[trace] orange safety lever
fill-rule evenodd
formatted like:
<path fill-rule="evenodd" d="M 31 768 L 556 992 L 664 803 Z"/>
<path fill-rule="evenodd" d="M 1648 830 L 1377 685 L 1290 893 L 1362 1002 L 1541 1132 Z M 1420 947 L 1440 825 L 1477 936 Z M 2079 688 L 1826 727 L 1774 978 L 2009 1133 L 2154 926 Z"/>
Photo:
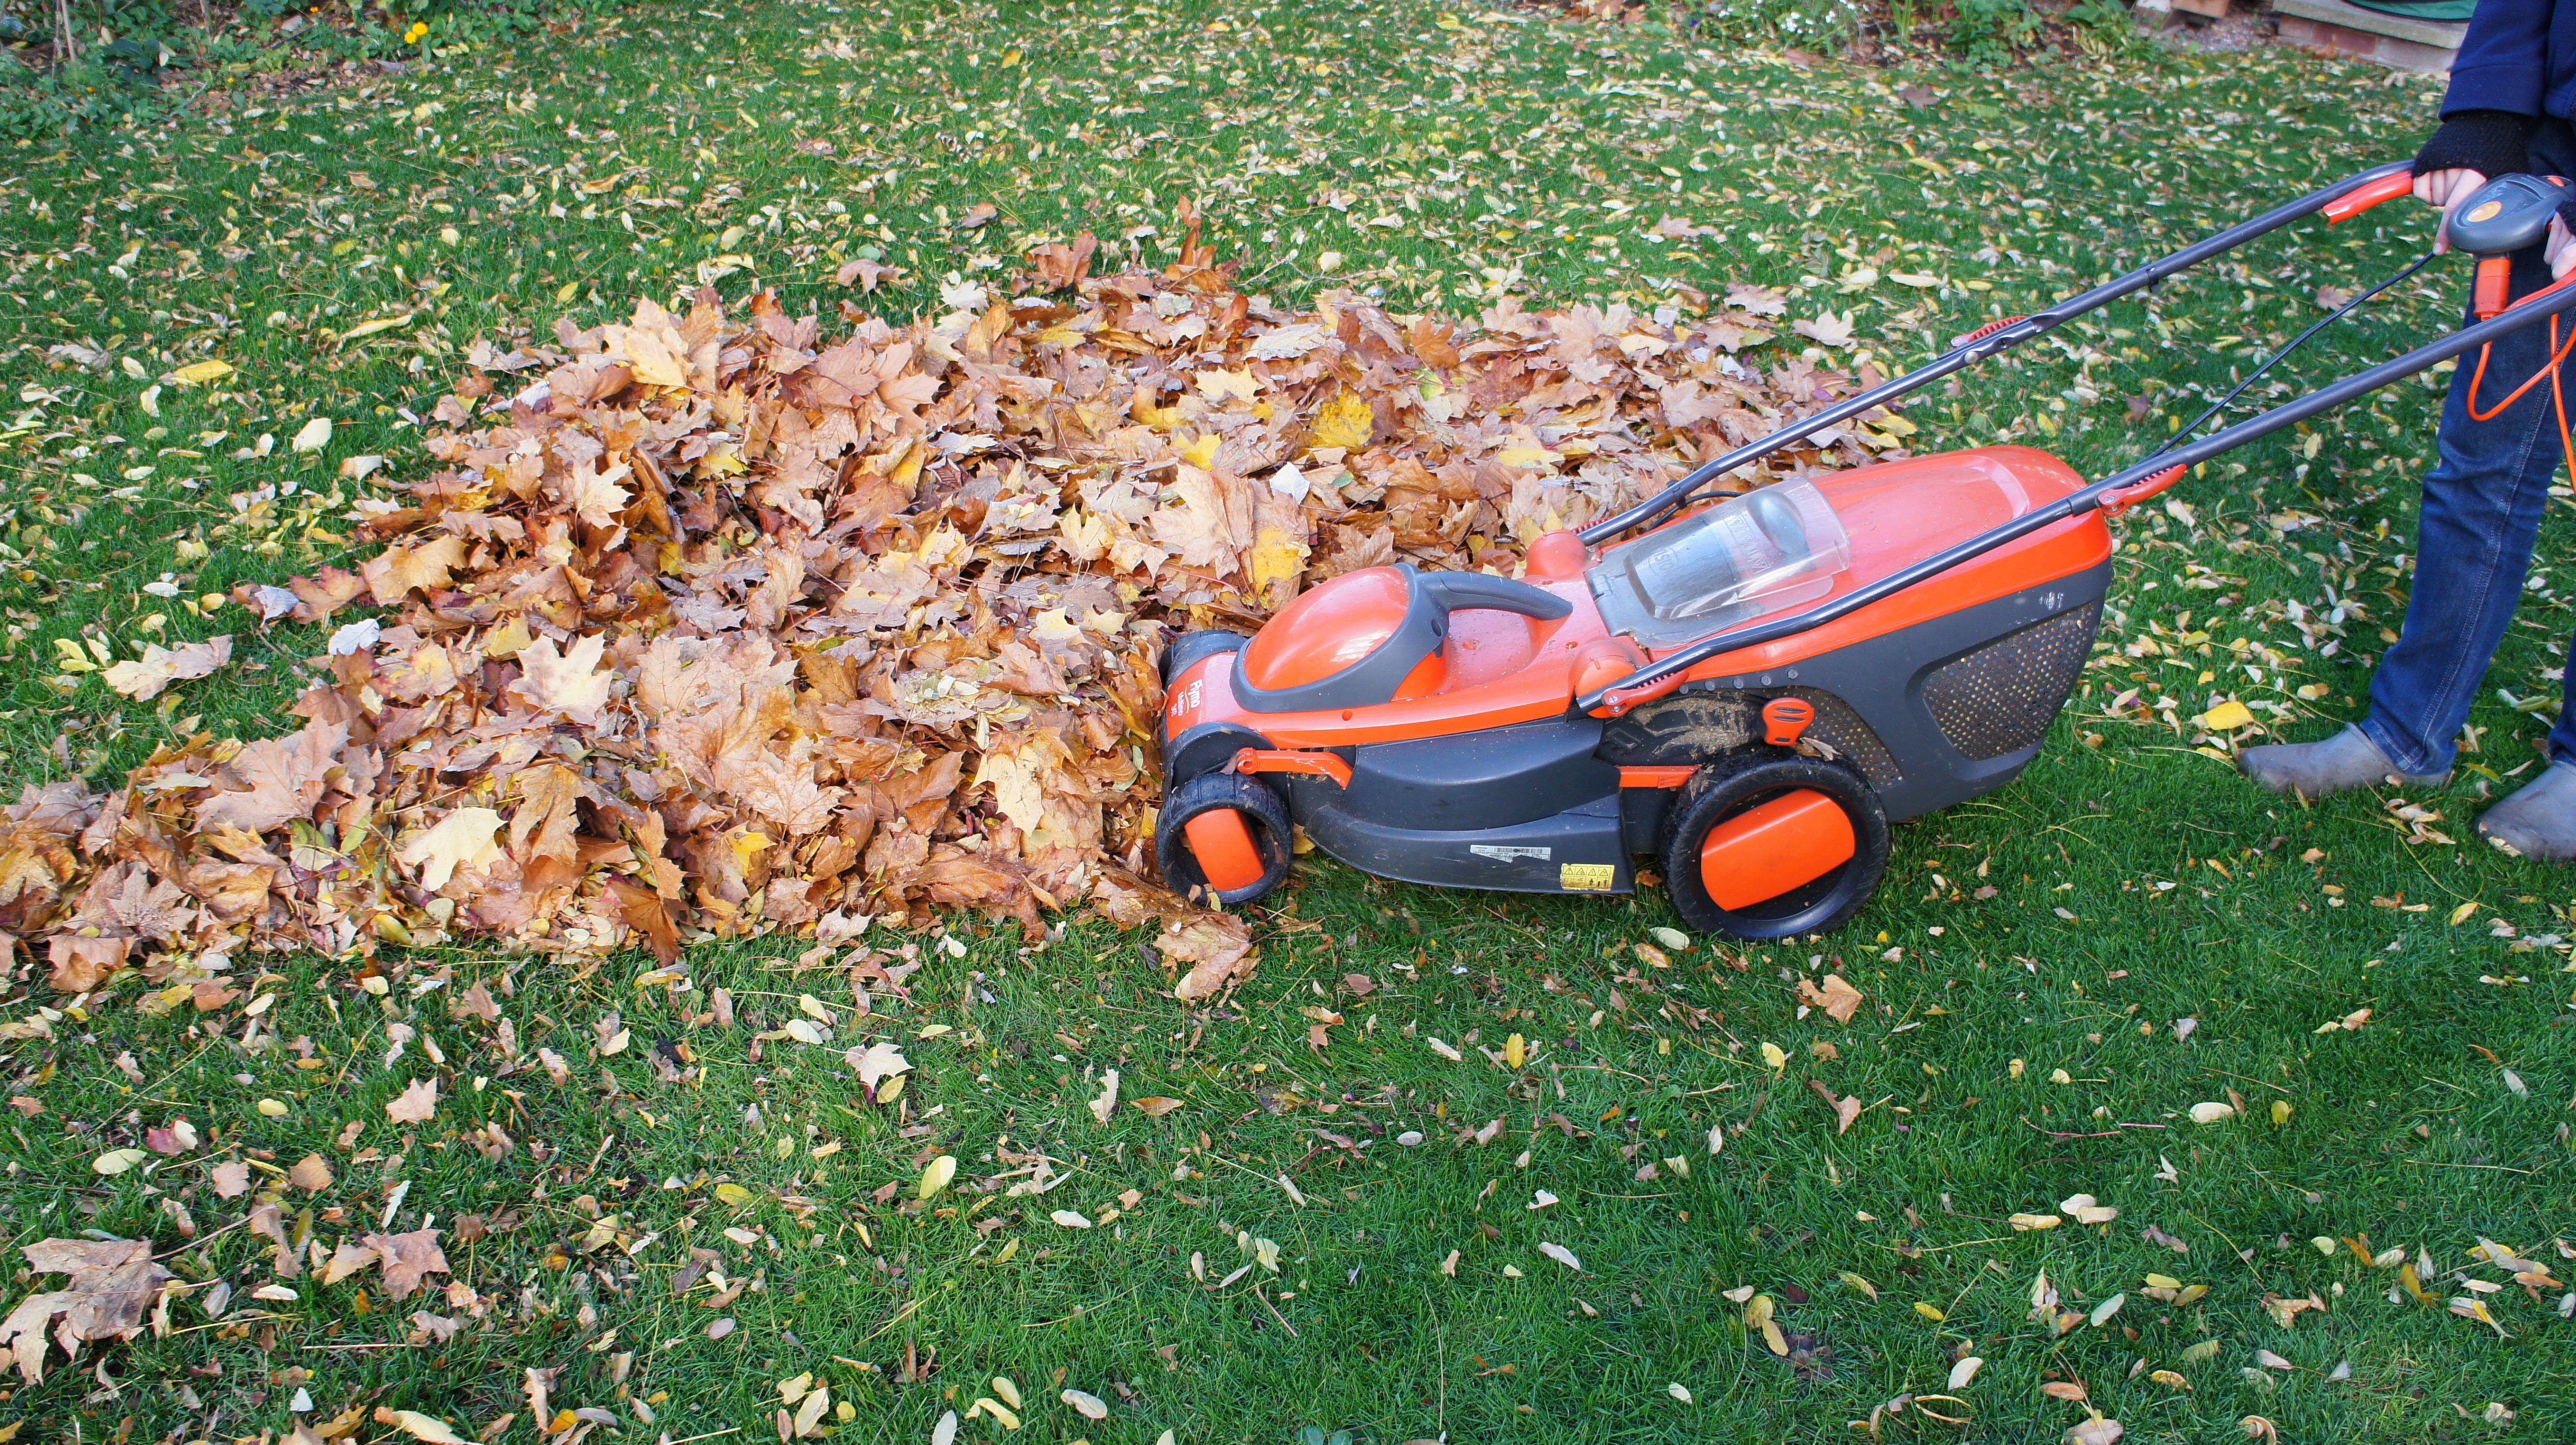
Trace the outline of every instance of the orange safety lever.
<path fill-rule="evenodd" d="M 2409 172 L 2384 177 L 2366 184 L 2326 204 L 2321 211 L 2330 223 L 2339 223 L 2385 202 L 2401 198 L 2411 194 L 2415 177 Z"/>
<path fill-rule="evenodd" d="M 1814 721 L 1816 711 L 1814 705 L 1806 699 L 1791 696 L 1774 698 L 1761 709 L 1761 716 L 1765 726 L 1765 743 L 1772 746 L 1796 746 L 1808 726 Z"/>
<path fill-rule="evenodd" d="M 1246 774 L 1265 772 L 1294 773 L 1328 778 L 1345 789 L 1350 786 L 1353 774 L 1350 764 L 1335 754 L 1314 751 L 1255 749 L 1247 748 L 1238 751 L 1229 765 L 1229 771 Z"/>

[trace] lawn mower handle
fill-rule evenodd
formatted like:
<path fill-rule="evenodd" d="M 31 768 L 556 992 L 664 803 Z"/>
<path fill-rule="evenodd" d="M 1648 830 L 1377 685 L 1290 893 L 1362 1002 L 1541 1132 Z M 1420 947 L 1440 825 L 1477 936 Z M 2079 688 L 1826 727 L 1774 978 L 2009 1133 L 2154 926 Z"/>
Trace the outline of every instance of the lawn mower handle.
<path fill-rule="evenodd" d="M 1861 415 L 1968 366 L 2295 221 L 2345 202 L 2344 216 L 2404 193 L 2390 188 L 2397 179 L 2412 176 L 2412 161 L 2399 161 L 2366 170 L 2033 314 L 1981 328 L 1948 352 L 1912 372 L 1832 406 L 1704 464 L 1668 488 L 1627 511 L 1583 529 L 1579 535 L 1585 545 L 1596 545 L 1651 523 L 1689 504 L 1699 489 L 1741 467 L 1827 427 Z"/>
<path fill-rule="evenodd" d="M 2211 435 L 2158 454 L 1982 534 L 1807 611 L 1719 634 L 1656 659 L 1619 681 L 1576 699 L 1577 713 L 1614 716 L 1671 691 L 1688 670 L 1725 653 L 1794 636 L 1825 625 L 2037 531 L 2093 510 L 2122 508 L 2170 486 L 2184 470 L 2481 347 L 2541 320 L 2576 310 L 2576 277 L 2521 300 L 2497 317 L 2476 322 L 2427 345 Z"/>

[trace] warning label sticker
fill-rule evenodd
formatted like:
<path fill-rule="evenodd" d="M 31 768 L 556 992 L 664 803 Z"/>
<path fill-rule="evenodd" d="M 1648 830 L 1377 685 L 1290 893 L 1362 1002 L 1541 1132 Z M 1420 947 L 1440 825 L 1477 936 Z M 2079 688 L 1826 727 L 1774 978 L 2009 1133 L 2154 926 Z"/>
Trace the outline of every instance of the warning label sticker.
<path fill-rule="evenodd" d="M 1560 887 L 1567 891 L 1606 891 L 1614 887 L 1616 871 L 1614 864 L 1565 863 L 1560 868 Z"/>

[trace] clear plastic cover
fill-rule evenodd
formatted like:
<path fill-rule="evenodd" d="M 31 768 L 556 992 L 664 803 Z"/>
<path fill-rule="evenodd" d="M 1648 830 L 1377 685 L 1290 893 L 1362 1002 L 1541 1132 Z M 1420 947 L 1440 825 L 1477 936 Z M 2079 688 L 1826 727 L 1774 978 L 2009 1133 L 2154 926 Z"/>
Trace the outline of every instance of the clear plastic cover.
<path fill-rule="evenodd" d="M 1852 558 L 1849 537 L 1829 503 L 1814 483 L 1801 479 L 1768 486 L 1729 500 L 1609 554 L 1590 574 L 1590 584 L 1611 628 L 1657 648 L 1699 638 L 1733 623 L 1826 595 Z"/>

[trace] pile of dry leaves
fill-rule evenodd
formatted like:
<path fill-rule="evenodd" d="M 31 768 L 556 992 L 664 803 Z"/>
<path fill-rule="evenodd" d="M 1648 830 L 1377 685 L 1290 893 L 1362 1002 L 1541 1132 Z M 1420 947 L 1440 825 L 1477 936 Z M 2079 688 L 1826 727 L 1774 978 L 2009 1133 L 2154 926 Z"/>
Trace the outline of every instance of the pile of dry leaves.
<path fill-rule="evenodd" d="M 361 503 L 358 520 L 383 549 L 362 565 L 235 593 L 263 622 L 389 609 L 339 626 L 286 736 L 165 748 L 104 797 L 70 783 L 32 790 L 7 812 L 0 929 L 47 941 L 56 989 L 79 992 L 134 964 L 175 1000 L 242 947 L 347 953 L 472 936 L 578 953 L 787 928 L 833 942 L 960 904 L 1021 919 L 1086 902 L 1125 925 L 1160 918 L 1185 998 L 1220 988 L 1249 949 L 1238 920 L 1185 907 L 1148 879 L 1161 650 L 1177 628 L 1254 625 L 1305 585 L 1392 560 L 1510 572 L 1528 538 L 1611 511 L 1855 381 L 1792 357 L 1756 364 L 1783 298 L 1745 286 L 1698 322 L 1613 308 L 1531 312 L 1505 300 L 1468 329 L 1338 295 L 1295 313 L 1243 292 L 1194 237 L 1163 272 L 1087 277 L 1091 245 L 1043 247 L 1022 296 L 950 284 L 942 317 L 900 328 L 847 307 L 840 335 L 760 294 L 737 316 L 704 292 L 684 317 L 642 302 L 633 319 L 501 351 L 482 343 L 424 443 L 437 466 L 402 505 Z M 1888 416 L 1775 462 L 1800 470 L 1893 451 L 1907 423 Z M 222 665 L 192 650 L 116 684 L 154 688 Z"/>

